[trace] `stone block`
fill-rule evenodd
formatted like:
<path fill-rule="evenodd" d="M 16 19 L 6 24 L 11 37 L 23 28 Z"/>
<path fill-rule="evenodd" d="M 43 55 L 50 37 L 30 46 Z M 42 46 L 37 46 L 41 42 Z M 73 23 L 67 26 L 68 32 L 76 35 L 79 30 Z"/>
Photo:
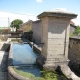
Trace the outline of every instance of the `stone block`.
<path fill-rule="evenodd" d="M 48 44 L 55 45 L 56 44 L 60 44 L 58 45 L 63 44 L 65 43 L 65 39 L 63 38 L 57 38 L 59 39 L 54 38 L 50 38 L 49 40 L 48 38 Z"/>

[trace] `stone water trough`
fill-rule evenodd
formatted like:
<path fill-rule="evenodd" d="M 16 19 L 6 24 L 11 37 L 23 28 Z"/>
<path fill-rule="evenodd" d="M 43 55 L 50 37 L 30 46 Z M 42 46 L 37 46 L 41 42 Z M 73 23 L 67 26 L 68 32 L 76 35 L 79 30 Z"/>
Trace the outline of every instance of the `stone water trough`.
<path fill-rule="evenodd" d="M 39 15 L 38 14 L 38 18 L 42 20 L 42 39 L 41 43 L 44 43 L 43 47 L 42 45 L 41 55 L 37 57 L 36 62 L 37 60 L 37 64 L 41 67 L 46 70 L 54 70 L 59 69 L 68 79 L 69 80 L 80 80 L 80 78 L 75 75 L 70 69 L 68 66 L 69 61 L 68 57 L 68 53 L 69 37 L 70 21 L 72 19 L 77 17 L 77 15 L 76 14 L 63 11 L 59 10 L 55 10 L 53 11 L 48 11 L 44 12 Z M 9 57 L 9 63 L 8 70 L 9 80 L 27 80 L 29 79 L 21 76 L 18 75 L 20 74 L 16 74 L 12 68 L 13 64 L 12 61 L 13 63 L 12 58 L 13 60 L 12 52 L 13 54 L 12 47 L 13 47 L 12 45 L 10 50 Z"/>
<path fill-rule="evenodd" d="M 26 71 L 24 72 L 29 72 L 35 75 L 35 76 L 39 76 L 40 74 L 40 70 L 36 64 L 36 60 L 37 56 L 33 51 L 31 47 L 30 47 L 28 43 L 23 44 L 25 43 L 11 43 L 11 45 L 9 55 L 8 71 L 8 74 L 9 80 L 29 80 L 29 78 L 26 78 L 22 76 L 15 72 L 13 68 L 17 68 L 18 69 Z"/>

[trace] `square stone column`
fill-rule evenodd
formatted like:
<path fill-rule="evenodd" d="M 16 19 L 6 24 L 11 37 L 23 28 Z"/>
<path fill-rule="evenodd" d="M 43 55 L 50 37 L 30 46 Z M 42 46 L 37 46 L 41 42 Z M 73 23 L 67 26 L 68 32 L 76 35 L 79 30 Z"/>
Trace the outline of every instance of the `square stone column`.
<path fill-rule="evenodd" d="M 42 43 L 44 43 L 43 48 L 42 46 L 42 51 L 41 53 L 42 55 L 45 59 L 43 66 L 43 68 L 47 68 L 45 69 L 49 68 L 52 69 L 58 66 L 58 65 L 67 64 L 68 64 L 68 50 L 69 38 L 70 24 L 70 20 L 77 17 L 77 15 L 72 13 L 65 12 L 58 10 L 56 11 L 52 11 L 44 12 L 39 15 L 38 14 L 38 18 L 42 20 Z"/>

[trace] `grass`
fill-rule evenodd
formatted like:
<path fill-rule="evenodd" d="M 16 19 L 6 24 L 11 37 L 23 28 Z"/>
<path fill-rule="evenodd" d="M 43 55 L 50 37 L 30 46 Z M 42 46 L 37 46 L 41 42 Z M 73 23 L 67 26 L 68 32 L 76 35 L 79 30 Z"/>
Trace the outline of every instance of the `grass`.
<path fill-rule="evenodd" d="M 15 68 L 13 68 L 15 72 L 22 76 L 23 76 L 30 79 L 31 80 L 67 80 L 63 75 L 59 75 L 54 71 L 41 71 L 41 76 L 39 77 L 34 77 L 36 76 L 28 72 L 24 72 L 21 70 L 19 70 Z"/>
<path fill-rule="evenodd" d="M 21 70 L 19 70 L 15 68 L 13 68 L 15 72 L 22 76 L 26 77 L 27 78 L 34 77 L 34 75 L 30 73 L 26 72 L 24 72 Z"/>

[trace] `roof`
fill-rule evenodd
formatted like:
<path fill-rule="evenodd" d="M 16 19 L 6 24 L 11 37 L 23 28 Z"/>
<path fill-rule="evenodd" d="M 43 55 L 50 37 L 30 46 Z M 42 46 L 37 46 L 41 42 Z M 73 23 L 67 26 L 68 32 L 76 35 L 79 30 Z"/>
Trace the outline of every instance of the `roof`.
<path fill-rule="evenodd" d="M 37 21 L 33 21 L 33 23 L 38 23 L 42 21 L 40 20 L 35 20 Z"/>
<path fill-rule="evenodd" d="M 30 20 L 28 20 L 28 21 L 20 25 L 20 26 L 28 24 L 34 21 Z"/>
<path fill-rule="evenodd" d="M 46 16 L 51 17 L 61 17 L 68 18 L 72 19 L 77 17 L 77 14 L 71 13 L 73 12 L 69 12 L 59 9 L 55 9 L 57 10 L 53 10 L 45 11 L 37 16 L 39 19 L 44 17 L 48 17 Z"/>

